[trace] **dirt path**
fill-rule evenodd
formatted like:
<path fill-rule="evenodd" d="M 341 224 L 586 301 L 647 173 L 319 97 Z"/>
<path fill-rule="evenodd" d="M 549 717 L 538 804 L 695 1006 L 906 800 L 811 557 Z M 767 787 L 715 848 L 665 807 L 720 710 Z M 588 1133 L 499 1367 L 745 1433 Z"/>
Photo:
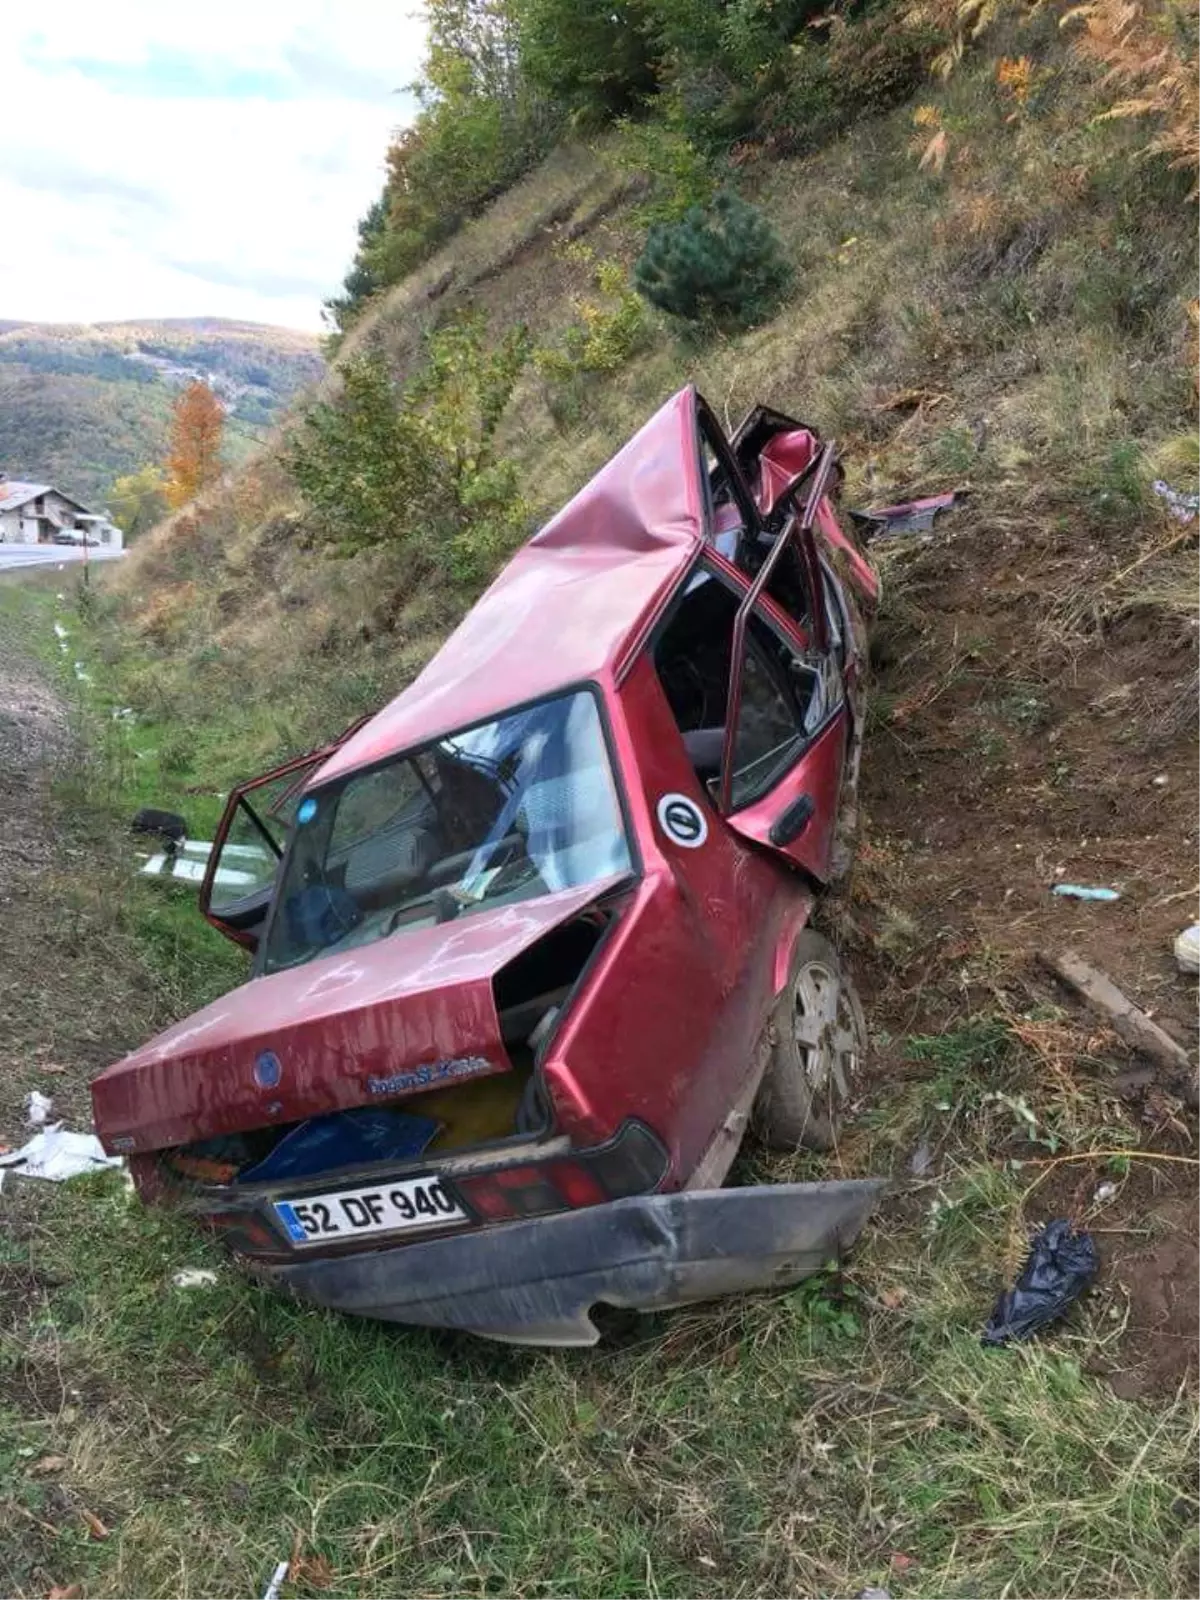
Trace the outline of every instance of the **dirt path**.
<path fill-rule="evenodd" d="M 24 1097 L 32 1086 L 53 1093 L 50 1085 L 60 1074 L 38 1074 L 34 1068 L 53 990 L 39 931 L 47 913 L 43 886 L 56 861 L 56 838 L 46 795 L 50 776 L 69 746 L 64 707 L 34 662 L 23 630 L 8 619 L 0 635 L 0 1018 L 0 1138 L 12 1139 L 22 1125 Z"/>
<path fill-rule="evenodd" d="M 93 794 L 77 805 L 66 797 L 72 784 L 82 795 L 96 776 L 69 724 L 67 709 L 39 658 L 31 617 L 6 611 L 0 623 L 0 1144 L 16 1145 L 26 1137 L 25 1104 L 31 1089 L 53 1097 L 55 1117 L 78 1129 L 90 1128 L 90 1079 L 151 1029 L 154 1002 L 147 976 L 124 921 L 119 889 L 126 867 L 123 844 L 95 807 Z"/>

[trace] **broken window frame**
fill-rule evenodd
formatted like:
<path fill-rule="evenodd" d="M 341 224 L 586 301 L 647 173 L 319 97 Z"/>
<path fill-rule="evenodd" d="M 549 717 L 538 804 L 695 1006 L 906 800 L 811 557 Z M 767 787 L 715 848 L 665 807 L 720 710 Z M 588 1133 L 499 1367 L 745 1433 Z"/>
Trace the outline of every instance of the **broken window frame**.
<path fill-rule="evenodd" d="M 369 719 L 364 715 L 353 722 L 328 744 L 308 752 L 238 785 L 231 790 L 214 836 L 198 898 L 200 912 L 211 925 L 234 942 L 251 951 L 257 949 L 259 929 L 244 928 L 229 918 L 237 912 L 238 901 L 214 910 L 212 900 L 220 859 L 239 811 L 244 810 L 279 862 L 286 847 L 286 831 L 282 844 L 278 843 L 246 797 L 266 785 L 293 774 L 293 782 L 285 787 L 267 810 L 268 817 L 298 793 L 311 773 L 329 757 Z M 269 903 L 272 886 L 268 885 L 245 896 L 243 901 L 252 902 L 264 896 L 263 913 Z"/>
<path fill-rule="evenodd" d="M 824 446 L 811 475 L 803 511 L 798 514 L 793 500 L 793 507 L 757 574 L 744 594 L 734 622 L 729 693 L 727 701 L 724 744 L 717 802 L 720 813 L 728 817 L 732 811 L 733 764 L 738 723 L 742 702 L 742 684 L 748 622 L 788 544 L 797 549 L 807 575 L 812 604 L 813 647 L 819 660 L 828 656 L 829 642 L 820 564 L 812 534 L 818 509 L 836 463 L 835 443 L 831 440 Z"/>

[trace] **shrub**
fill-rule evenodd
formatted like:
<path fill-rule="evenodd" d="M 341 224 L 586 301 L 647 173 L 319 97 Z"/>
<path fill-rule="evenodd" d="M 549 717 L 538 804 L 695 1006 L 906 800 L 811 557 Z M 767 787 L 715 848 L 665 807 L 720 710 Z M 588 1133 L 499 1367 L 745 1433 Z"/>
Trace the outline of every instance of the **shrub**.
<path fill-rule="evenodd" d="M 574 296 L 571 303 L 577 319 L 564 330 L 556 343 L 534 350 L 533 364 L 544 381 L 546 402 L 555 421 L 562 425 L 578 420 L 586 408 L 591 392 L 603 377 L 621 368 L 648 340 L 651 327 L 644 302 L 632 286 L 623 263 L 612 259 L 599 262 L 592 275 L 598 297 Z M 568 248 L 590 264 L 592 253 L 587 246 L 572 245 Z"/>
<path fill-rule="evenodd" d="M 933 23 L 885 8 L 853 20 L 837 17 L 826 30 L 794 44 L 787 70 L 766 87 L 756 107 L 755 134 L 775 157 L 801 153 L 820 147 L 862 115 L 883 112 L 907 99 L 919 86 L 946 41 L 946 33 Z"/>
<path fill-rule="evenodd" d="M 554 107 L 530 84 L 519 55 L 516 7 L 508 0 L 427 0 L 424 10 L 429 42 L 420 80 L 411 86 L 421 107 L 414 121 L 396 136 L 387 154 L 388 173 L 383 193 L 359 224 L 359 246 L 341 292 L 324 307 L 338 334 L 352 326 L 368 300 L 428 258 L 440 243 L 533 165 L 550 146 L 561 120 Z"/>
<path fill-rule="evenodd" d="M 568 109 L 577 126 L 598 126 L 635 108 L 657 89 L 657 64 L 648 5 L 642 0 L 609 0 L 602 5 L 593 0 L 523 0 L 519 8 L 519 44 L 522 69 L 532 86 Z"/>
<path fill-rule="evenodd" d="M 714 192 L 713 162 L 672 122 L 659 119 L 638 122 L 628 118 L 619 123 L 619 137 L 614 146 L 615 162 L 621 169 L 637 176 L 647 187 L 645 199 L 639 202 L 633 216 L 642 226 L 678 221 L 691 206 L 709 204 Z"/>
<path fill-rule="evenodd" d="M 763 213 L 730 191 L 720 192 L 708 207 L 692 207 L 678 224 L 660 224 L 652 229 L 634 271 L 637 288 L 650 302 L 671 315 L 692 323 L 705 323 L 741 329 L 767 318 L 780 302 L 793 276 L 781 245 Z"/>
<path fill-rule="evenodd" d="M 1105 69 L 1104 88 L 1123 94 L 1103 115 L 1105 119 L 1148 118 L 1158 129 L 1146 148 L 1146 154 L 1165 154 L 1174 166 L 1188 171 L 1195 181 L 1200 165 L 1200 99 L 1197 70 L 1197 0 L 1094 0 L 1069 11 L 1063 22 L 1077 25 L 1071 36 L 1078 53 Z"/>
<path fill-rule="evenodd" d="M 418 568 L 440 567 L 464 582 L 479 578 L 520 533 L 526 515 L 514 464 L 495 453 L 495 434 L 530 348 L 525 328 L 512 329 L 494 349 L 485 348 L 483 319 L 473 315 L 438 331 L 428 341 L 425 367 L 397 389 L 381 355 L 356 355 L 341 366 L 342 391 L 335 401 L 319 401 L 306 412 L 284 450 L 287 467 L 316 516 L 320 532 L 343 555 L 386 542 L 400 545 Z"/>

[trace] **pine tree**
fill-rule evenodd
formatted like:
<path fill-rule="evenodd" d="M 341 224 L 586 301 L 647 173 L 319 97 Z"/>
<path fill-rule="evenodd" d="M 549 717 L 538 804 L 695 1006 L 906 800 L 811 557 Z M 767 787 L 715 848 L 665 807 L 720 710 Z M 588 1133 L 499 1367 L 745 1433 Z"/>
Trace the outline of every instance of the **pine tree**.
<path fill-rule="evenodd" d="M 741 329 L 766 319 L 780 302 L 793 276 L 780 242 L 763 213 L 730 191 L 721 191 L 707 207 L 693 206 L 678 223 L 663 223 L 652 228 L 634 271 L 636 287 L 653 305 L 683 320 Z"/>
<path fill-rule="evenodd" d="M 167 493 L 168 502 L 173 509 L 183 506 L 218 477 L 222 469 L 221 448 L 225 416 L 225 408 L 204 381 L 196 380 L 183 390 L 173 408 L 169 453 L 166 464 L 168 476 Z"/>

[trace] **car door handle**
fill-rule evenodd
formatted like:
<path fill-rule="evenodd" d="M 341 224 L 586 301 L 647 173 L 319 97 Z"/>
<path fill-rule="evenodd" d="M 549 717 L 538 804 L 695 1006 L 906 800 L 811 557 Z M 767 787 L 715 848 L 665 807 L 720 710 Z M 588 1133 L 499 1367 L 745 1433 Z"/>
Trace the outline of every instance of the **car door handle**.
<path fill-rule="evenodd" d="M 815 812 L 815 803 L 811 795 L 805 793 L 785 808 L 771 825 L 768 836 L 770 844 L 777 847 L 782 847 L 792 842 L 803 833 Z"/>

